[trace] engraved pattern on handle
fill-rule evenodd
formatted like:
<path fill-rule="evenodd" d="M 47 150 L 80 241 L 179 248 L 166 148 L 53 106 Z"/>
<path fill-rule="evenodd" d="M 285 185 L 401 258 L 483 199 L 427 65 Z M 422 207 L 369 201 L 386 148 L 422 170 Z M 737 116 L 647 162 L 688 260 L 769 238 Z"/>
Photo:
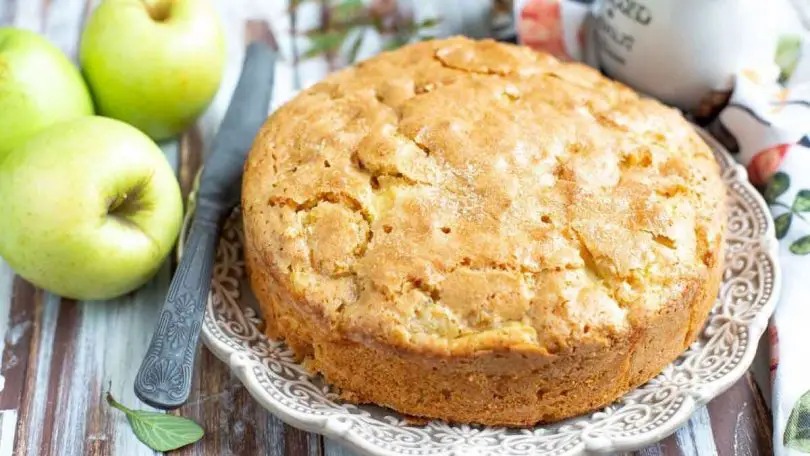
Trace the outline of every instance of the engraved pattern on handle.
<path fill-rule="evenodd" d="M 219 209 L 210 207 L 199 207 L 191 227 L 187 247 L 171 283 L 167 297 L 146 355 L 135 380 L 134 389 L 139 399 L 155 408 L 172 409 L 182 406 L 190 393 L 196 350 L 207 298 L 209 293 L 219 231 Z"/>

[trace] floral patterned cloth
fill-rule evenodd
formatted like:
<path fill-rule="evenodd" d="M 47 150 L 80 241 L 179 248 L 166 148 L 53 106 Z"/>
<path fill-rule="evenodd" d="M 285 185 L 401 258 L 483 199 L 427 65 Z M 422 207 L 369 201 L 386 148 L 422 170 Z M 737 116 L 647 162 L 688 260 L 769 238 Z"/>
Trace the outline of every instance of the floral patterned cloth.
<path fill-rule="evenodd" d="M 736 77 L 735 87 L 728 104 L 721 112 L 713 128 L 732 151 L 737 151 L 736 158 L 747 168 L 750 180 L 761 189 L 774 217 L 782 274 L 781 296 L 769 328 L 771 347 L 772 409 L 774 424 L 774 449 L 777 456 L 810 452 L 810 351 L 807 347 L 806 326 L 810 319 L 810 228 L 810 105 L 810 83 L 799 84 L 787 89 L 775 83 L 761 83 L 741 74 Z"/>
<path fill-rule="evenodd" d="M 584 24 L 590 10 L 589 1 L 559 0 L 518 0 L 516 6 L 516 27 L 519 41 L 523 44 L 536 49 L 541 49 L 563 60 L 582 60 L 585 41 Z"/>
<path fill-rule="evenodd" d="M 778 455 L 796 455 L 810 452 L 810 349 L 806 343 L 807 326 L 810 321 L 810 76 L 810 57 L 802 57 L 802 51 L 810 49 L 810 39 L 802 36 L 785 36 L 775 52 L 775 60 L 782 69 L 781 84 L 775 80 L 763 80 L 761 69 L 751 69 L 735 75 L 732 92 L 705 94 L 710 106 L 702 106 L 696 116 L 705 118 L 711 112 L 715 118 L 708 128 L 746 168 L 751 182 L 760 189 L 771 209 L 779 242 L 779 256 L 782 269 L 782 288 L 780 300 L 769 326 L 774 434 L 774 452 Z M 516 4 L 516 25 L 519 42 L 564 58 L 582 59 L 586 52 L 582 32 L 590 2 L 582 0 L 518 0 Z"/>

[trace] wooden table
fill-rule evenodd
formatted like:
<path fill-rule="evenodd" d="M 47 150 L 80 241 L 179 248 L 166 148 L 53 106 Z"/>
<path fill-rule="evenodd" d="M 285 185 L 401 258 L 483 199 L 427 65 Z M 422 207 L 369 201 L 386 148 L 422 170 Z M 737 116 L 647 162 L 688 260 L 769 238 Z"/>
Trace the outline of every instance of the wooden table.
<path fill-rule="evenodd" d="M 146 286 L 126 296 L 109 302 L 76 302 L 39 290 L 20 278 L 0 258 L 0 351 L 0 455 L 142 455 L 154 453 L 135 439 L 122 414 L 108 407 L 101 398 L 107 390 L 123 403 L 135 407 L 145 407 L 133 396 L 132 381 L 147 346 L 176 261 L 170 260 Z M 350 455 L 333 441 L 287 426 L 255 403 L 233 374 L 206 349 L 201 347 L 191 400 L 175 413 L 197 420 L 207 430 L 203 441 L 177 452 L 184 455 Z M 287 14 L 288 0 L 216 0 L 228 35 L 228 66 L 220 92 L 206 115 L 177 141 L 161 145 L 176 171 L 183 190 L 187 193 L 233 90 L 246 41 L 258 38 L 277 46 L 292 46 L 289 36 L 298 30 L 317 27 L 322 3 L 312 2 L 296 15 Z M 722 395 L 698 411 L 684 427 L 664 441 L 638 452 L 645 455 L 772 454 L 770 413 L 751 372 Z M 81 27 L 98 0 L 0 0 L 0 26 L 12 25 L 40 31 L 75 59 Z M 298 49 L 286 49 L 288 58 L 278 66 L 275 105 L 287 99 L 298 88 L 311 84 L 334 66 L 324 59 L 297 62 Z M 767 379 L 767 365 L 760 357 L 755 369 Z"/>

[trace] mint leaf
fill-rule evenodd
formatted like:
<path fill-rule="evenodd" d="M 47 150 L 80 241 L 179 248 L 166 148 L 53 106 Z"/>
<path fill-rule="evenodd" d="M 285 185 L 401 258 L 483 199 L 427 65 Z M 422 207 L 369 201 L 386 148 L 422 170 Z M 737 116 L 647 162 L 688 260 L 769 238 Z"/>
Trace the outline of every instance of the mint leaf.
<path fill-rule="evenodd" d="M 799 399 L 794 406 L 788 419 L 783 437 L 783 442 L 785 446 L 802 452 L 810 452 L 810 391 L 806 391 Z"/>
<path fill-rule="evenodd" d="M 788 189 L 790 184 L 790 178 L 785 172 L 777 172 L 768 181 L 764 194 L 764 198 L 768 203 L 772 203 Z"/>
<path fill-rule="evenodd" d="M 135 435 L 140 441 L 153 450 L 162 452 L 169 451 L 194 443 L 201 439 L 204 434 L 203 428 L 192 420 L 178 416 L 156 412 L 136 410 L 129 409 L 115 400 L 110 393 L 107 393 L 106 399 L 109 405 L 125 413 L 128 421 Z"/>
<path fill-rule="evenodd" d="M 801 189 L 797 194 L 794 201 L 792 206 L 792 210 L 796 212 L 810 212 L 810 189 Z"/>
<path fill-rule="evenodd" d="M 791 224 L 793 214 L 789 212 L 778 215 L 774 220 L 776 236 L 777 239 L 783 239 L 787 233 Z"/>
<path fill-rule="evenodd" d="M 810 254 L 810 235 L 799 238 L 790 245 L 789 250 L 793 253 L 799 255 L 805 255 Z M 810 417 L 809 415 L 807 424 L 810 426 Z"/>

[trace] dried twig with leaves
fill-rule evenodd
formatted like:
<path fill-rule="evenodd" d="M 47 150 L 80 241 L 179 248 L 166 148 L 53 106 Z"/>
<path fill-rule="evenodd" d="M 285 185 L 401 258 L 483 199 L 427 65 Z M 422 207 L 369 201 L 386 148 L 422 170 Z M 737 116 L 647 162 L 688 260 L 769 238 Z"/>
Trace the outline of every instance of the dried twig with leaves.
<path fill-rule="evenodd" d="M 395 49 L 415 39 L 429 39 L 433 37 L 424 33 L 439 23 L 439 18 L 431 18 L 416 22 L 411 14 L 403 14 L 396 0 L 373 0 L 367 5 L 361 0 L 339 0 L 328 4 L 321 27 L 307 31 L 305 35 L 311 40 L 311 46 L 301 57 L 310 58 L 323 55 L 332 56 L 345 49 L 347 63 L 355 63 L 367 31 L 374 31 L 386 39 L 382 50 Z M 304 2 L 314 0 L 297 0 L 292 3 L 294 9 Z"/>

